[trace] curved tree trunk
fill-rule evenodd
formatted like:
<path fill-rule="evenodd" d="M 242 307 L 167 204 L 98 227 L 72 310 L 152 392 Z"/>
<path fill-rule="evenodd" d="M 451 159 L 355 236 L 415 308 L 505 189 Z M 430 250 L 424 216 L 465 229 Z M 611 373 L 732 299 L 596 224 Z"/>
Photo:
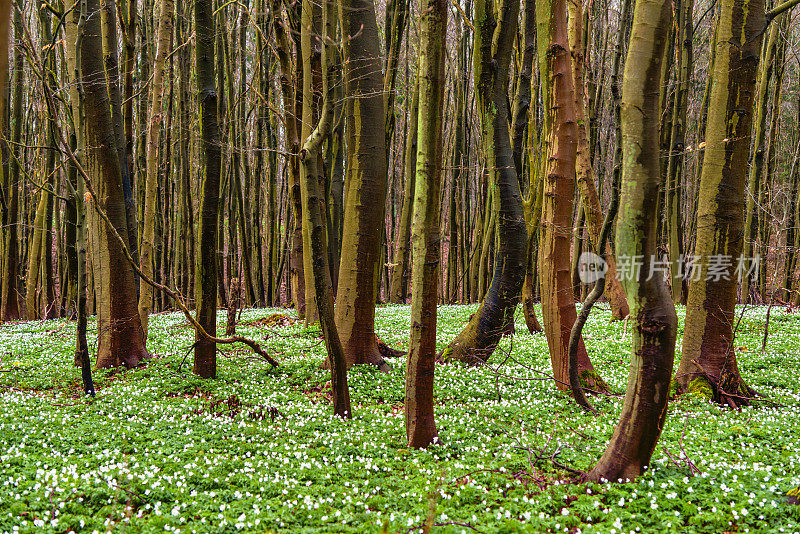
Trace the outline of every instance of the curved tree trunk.
<path fill-rule="evenodd" d="M 519 14 L 519 0 L 501 0 L 496 18 L 492 3 L 487 0 L 478 0 L 475 4 L 475 22 L 474 67 L 475 91 L 481 118 L 484 156 L 492 182 L 492 214 L 486 212 L 486 220 L 496 219 L 497 243 L 492 281 L 480 307 L 460 334 L 449 344 L 440 357 L 444 360 L 455 360 L 476 364 L 487 361 L 503 336 L 507 317 L 511 315 L 519 302 L 524 279 L 528 239 L 522 200 L 509 131 L 508 100 L 509 67 Z"/>
<path fill-rule="evenodd" d="M 623 284 L 635 321 L 630 370 L 625 400 L 620 420 L 602 458 L 588 475 L 590 481 L 635 479 L 649 463 L 664 424 L 673 362 L 677 328 L 677 318 L 671 297 L 661 277 L 649 276 L 649 267 L 657 251 L 657 217 L 653 217 L 658 204 L 660 184 L 659 118 L 660 74 L 671 16 L 670 6 L 666 0 L 636 0 L 631 43 L 626 63 L 622 99 L 622 128 L 623 160 L 620 215 L 617 224 L 616 249 L 618 254 L 644 257 L 642 268 L 637 278 L 624 280 Z"/>
<path fill-rule="evenodd" d="M 699 276 L 690 284 L 681 359 L 675 378 L 683 392 L 696 385 L 710 386 L 717 400 L 734 406 L 744 403 L 753 393 L 740 376 L 733 345 L 733 332 L 737 294 L 737 277 L 734 270 L 742 252 L 743 240 L 744 195 L 753 116 L 753 105 L 761 40 L 759 33 L 764 29 L 764 0 L 723 0 L 715 36 L 715 51 L 706 135 L 706 148 L 700 183 L 700 194 L 697 218 L 697 238 L 694 255 L 699 259 Z M 712 257 L 729 259 L 731 263 L 727 276 L 708 275 Z"/>

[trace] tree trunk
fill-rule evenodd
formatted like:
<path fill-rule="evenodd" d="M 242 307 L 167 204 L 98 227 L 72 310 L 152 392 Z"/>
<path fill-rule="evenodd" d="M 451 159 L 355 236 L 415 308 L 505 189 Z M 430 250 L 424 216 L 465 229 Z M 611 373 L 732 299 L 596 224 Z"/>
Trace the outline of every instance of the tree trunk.
<path fill-rule="evenodd" d="M 619 255 L 644 256 L 643 267 L 636 278 L 625 278 L 623 284 L 636 324 L 633 333 L 633 343 L 627 391 L 620 420 L 602 457 L 586 478 L 593 481 L 619 481 L 638 477 L 649 463 L 664 424 L 673 362 L 677 328 L 677 316 L 669 293 L 661 277 L 649 276 L 649 265 L 655 258 L 658 242 L 656 209 L 659 197 L 660 180 L 659 123 L 659 96 L 661 92 L 661 69 L 671 16 L 671 7 L 666 0 L 637 0 L 635 9 L 631 43 L 625 68 L 622 101 L 622 140 L 623 156 L 621 208 L 617 224 L 616 249 Z"/>
<path fill-rule="evenodd" d="M 602 229 L 603 213 L 595 184 L 595 178 L 591 161 L 591 155 L 587 132 L 585 88 L 584 87 L 584 71 L 583 12 L 581 0 L 570 0 L 568 4 L 569 10 L 569 38 L 573 61 L 573 76 L 575 91 L 575 107 L 577 124 L 576 173 L 586 225 L 594 250 L 601 249 L 598 240 Z M 629 315 L 629 309 L 622 286 L 616 275 L 616 261 L 609 246 L 604 256 L 607 266 L 605 295 L 609 302 L 613 318 L 619 320 Z"/>
<path fill-rule="evenodd" d="M 283 20 L 281 4 L 278 0 L 270 0 L 270 10 L 272 15 L 273 29 L 277 44 L 277 53 L 281 68 L 280 82 L 283 99 L 286 150 L 289 162 L 289 191 L 294 219 L 290 266 L 291 291 L 298 317 L 302 319 L 305 315 L 305 282 L 303 270 L 302 233 L 302 205 L 300 195 L 300 174 L 298 154 L 300 147 L 300 141 L 298 129 L 298 96 L 295 81 L 301 71 L 301 65 L 293 65 L 288 24 Z"/>
<path fill-rule="evenodd" d="M 354 364 L 371 363 L 383 369 L 389 368 L 379 350 L 374 330 L 375 309 L 378 273 L 380 264 L 387 182 L 387 164 L 385 154 L 385 112 L 382 94 L 383 85 L 378 32 L 373 0 L 340 0 L 341 35 L 349 36 L 344 40 L 343 57 L 347 101 L 345 114 L 347 139 L 347 167 L 342 248 L 335 308 L 336 322 L 349 366 Z"/>
<path fill-rule="evenodd" d="M 102 36 L 103 56 L 106 74 L 112 126 L 122 182 L 126 216 L 126 232 L 121 235 L 127 239 L 127 246 L 135 263 L 140 264 L 138 253 L 138 236 L 137 209 L 131 176 L 126 154 L 122 100 L 120 93 L 120 77 L 119 62 L 116 0 L 102 0 Z M 139 279 L 131 267 L 131 276 L 138 296 L 139 284 Z"/>
<path fill-rule="evenodd" d="M 413 207 L 414 206 L 416 162 L 418 142 L 418 134 L 419 80 L 414 85 L 412 101 L 408 122 L 409 124 L 406 143 L 405 162 L 404 191 L 396 241 L 395 255 L 390 278 L 390 302 L 404 305 L 408 296 L 408 283 L 411 257 L 410 250 L 410 241 Z"/>
<path fill-rule="evenodd" d="M 665 184 L 665 206 L 667 242 L 669 254 L 671 283 L 670 288 L 674 303 L 686 304 L 688 287 L 686 277 L 680 275 L 685 271 L 684 252 L 686 248 L 684 244 L 684 226 L 682 208 L 683 191 L 685 187 L 684 172 L 684 158 L 689 89 L 693 70 L 693 10 L 694 0 L 680 0 L 677 11 L 678 15 L 676 41 L 678 56 L 677 86 L 673 95 L 671 128 L 669 146 L 669 154 Z"/>
<path fill-rule="evenodd" d="M 156 203 L 158 190 L 158 163 L 159 147 L 161 143 L 162 99 L 165 63 L 172 36 L 173 26 L 174 5 L 172 0 L 161 0 L 156 53 L 153 66 L 147 129 L 147 158 L 144 214 L 140 261 L 142 273 L 149 278 L 153 278 L 153 261 L 155 230 Z M 138 308 L 144 336 L 147 336 L 149 314 L 152 308 L 153 290 L 149 284 L 140 284 Z"/>
<path fill-rule="evenodd" d="M 201 139 L 199 152 L 201 171 L 200 241 L 196 260 L 195 275 L 196 318 L 205 331 L 216 336 L 217 284 L 217 239 L 221 158 L 217 109 L 217 92 L 215 84 L 215 25 L 212 0 L 196 0 L 194 12 L 196 49 L 195 58 Z M 194 373 L 204 378 L 216 378 L 216 344 L 197 334 L 195 339 Z"/>
<path fill-rule="evenodd" d="M 112 116 L 108 82 L 103 63 L 100 17 L 87 15 L 81 38 L 81 72 L 86 120 L 85 138 L 87 170 L 95 183 L 100 209 L 106 213 L 116 232 L 124 237 L 129 235 L 122 174 Z M 127 266 L 121 245 L 99 217 L 93 217 L 95 224 L 93 230 L 97 253 L 91 257 L 95 266 L 95 292 L 98 310 L 98 336 L 97 367 L 137 366 L 148 356 L 137 309 L 136 287 L 133 270 Z M 99 12 L 99 0 L 86 0 L 86 12 L 91 14 Z"/>
<path fill-rule="evenodd" d="M 448 5 L 446 0 L 428 0 L 421 5 L 420 40 L 418 144 L 416 173 L 417 183 L 414 206 L 411 330 L 405 385 L 405 419 L 408 447 L 425 448 L 436 439 L 437 433 L 434 416 L 434 377 L 436 353 L 436 334 L 440 249 L 440 199 L 443 158 L 442 149 L 443 110 L 445 75 L 447 13 Z"/>
<path fill-rule="evenodd" d="M 484 155 L 492 182 L 492 215 L 495 219 L 498 237 L 492 282 L 479 308 L 462 331 L 440 355 L 442 360 L 454 360 L 475 364 L 487 361 L 503 336 L 507 318 L 511 316 L 519 302 L 524 279 L 528 239 L 522 200 L 509 132 L 508 101 L 509 69 L 519 12 L 519 0 L 501 0 L 496 18 L 492 3 L 486 0 L 479 0 L 475 2 L 474 70 L 475 90 L 480 115 Z"/>
<path fill-rule="evenodd" d="M 764 170 L 766 129 L 766 120 L 768 108 L 769 89 L 773 75 L 775 65 L 777 46 L 783 23 L 773 25 L 770 29 L 760 65 L 757 82 L 757 89 L 754 106 L 753 141 L 753 152 L 750 159 L 747 190 L 746 191 L 746 210 L 744 232 L 745 237 L 742 247 L 742 257 L 749 258 L 757 248 L 756 243 L 759 225 L 763 217 L 761 213 L 765 208 L 760 202 L 768 177 Z M 751 284 L 751 276 L 746 276 L 741 279 L 740 294 L 740 300 L 744 303 L 750 302 Z M 781 19 L 788 20 L 785 16 Z"/>
<path fill-rule="evenodd" d="M 565 0 L 552 0 L 546 4 L 537 6 L 537 34 L 541 40 L 539 47 L 540 71 L 543 88 L 548 84 L 544 99 L 547 117 L 544 130 L 549 137 L 546 151 L 541 154 L 543 174 L 543 199 L 541 223 L 541 240 L 539 248 L 539 266 L 543 319 L 556 385 L 561 389 L 568 389 L 568 348 L 570 334 L 577 315 L 574 301 L 570 269 L 570 247 L 577 147 L 577 130 L 573 75 L 567 33 L 567 13 Z M 595 371 L 581 339 L 578 346 L 578 364 L 585 386 L 593 389 L 606 390 L 607 386 Z"/>
<path fill-rule="evenodd" d="M 694 255 L 699 258 L 699 277 L 690 284 L 681 361 L 675 379 L 683 391 L 699 386 L 711 387 L 716 400 L 735 406 L 744 403 L 753 392 L 744 382 L 739 373 L 733 343 L 737 282 L 733 267 L 740 258 L 743 242 L 744 197 L 757 71 L 761 41 L 759 35 L 765 24 L 763 0 L 723 0 L 715 34 L 715 60 L 713 64 L 704 160 L 700 183 L 700 194 L 697 218 L 697 238 Z M 727 258 L 730 263 L 726 276 L 709 274 L 712 258 Z"/>
<path fill-rule="evenodd" d="M 21 319 L 17 289 L 19 270 L 18 260 L 19 256 L 19 243 L 18 230 L 20 177 L 21 171 L 19 163 L 22 153 L 22 135 L 23 111 L 22 100 L 24 81 L 23 47 L 17 44 L 14 48 L 14 94 L 13 106 L 14 126 L 10 151 L 9 177 L 7 181 L 10 191 L 8 203 L 7 230 L 5 237 L 3 268 L 0 274 L 0 323 Z M 20 1 L 14 15 L 14 32 L 16 42 L 22 43 L 22 19 L 20 13 L 24 4 Z M 7 25 L 10 20 L 10 14 L 8 18 L 0 18 L 5 24 L 5 37 L 0 33 L 0 46 L 9 46 Z M 0 54 L 0 61 L 5 61 L 9 54 Z M 6 106 L 4 97 L 0 106 Z M 6 73 L 8 68 L 3 68 L 0 72 Z M 11 8 L 9 3 L 5 9 Z M 5 83 L 1 87 L 8 87 Z M 9 0 L 0 0 L 1 3 Z"/>
<path fill-rule="evenodd" d="M 322 18 L 324 44 L 321 54 L 324 101 L 318 124 L 305 141 L 300 156 L 302 171 L 301 180 L 304 224 L 308 231 L 311 256 L 310 269 L 305 271 L 306 275 L 314 281 L 314 295 L 328 355 L 333 395 L 334 414 L 343 418 L 351 418 L 352 414 L 347 379 L 347 363 L 345 353 L 334 318 L 334 299 L 328 263 L 326 220 L 326 202 L 320 186 L 318 163 L 323 141 L 329 134 L 332 126 L 334 105 L 332 96 L 335 80 L 331 79 L 328 62 L 332 57 L 332 43 L 336 34 L 335 9 L 331 2 L 324 4 Z M 312 0 L 303 0 L 303 12 L 311 14 Z M 310 45 L 308 36 L 304 35 L 304 46 Z M 302 32 L 306 33 L 311 29 L 304 24 Z"/>

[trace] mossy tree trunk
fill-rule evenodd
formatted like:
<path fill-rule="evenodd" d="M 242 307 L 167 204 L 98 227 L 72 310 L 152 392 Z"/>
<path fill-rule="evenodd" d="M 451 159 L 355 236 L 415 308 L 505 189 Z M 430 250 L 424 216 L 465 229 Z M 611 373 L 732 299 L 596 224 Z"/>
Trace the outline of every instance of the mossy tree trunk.
<path fill-rule="evenodd" d="M 196 0 L 194 10 L 195 32 L 195 62 L 201 145 L 199 149 L 201 189 L 201 199 L 199 233 L 200 240 L 196 256 L 195 277 L 196 318 L 205 331 L 216 336 L 217 284 L 217 239 L 221 158 L 217 109 L 218 96 L 215 81 L 215 25 L 212 0 Z M 204 378 L 216 378 L 216 344 L 197 333 L 195 339 L 194 373 Z"/>
<path fill-rule="evenodd" d="M 637 0 L 630 45 L 624 73 L 621 116 L 623 161 L 619 218 L 617 222 L 616 249 L 618 254 L 644 257 L 642 268 L 637 278 L 624 280 L 623 284 L 635 322 L 629 379 L 621 418 L 603 455 L 587 478 L 594 481 L 636 479 L 649 463 L 664 424 L 677 330 L 677 318 L 672 300 L 662 278 L 649 276 L 649 265 L 655 258 L 658 242 L 656 209 L 660 192 L 659 101 L 661 90 L 661 70 L 671 18 L 671 7 L 666 0 Z"/>
<path fill-rule="evenodd" d="M 149 278 L 153 278 L 153 257 L 155 246 L 155 224 L 158 187 L 158 165 L 159 147 L 161 143 L 162 97 L 166 57 L 169 51 L 173 27 L 174 4 L 172 0 L 161 0 L 159 4 L 160 10 L 155 60 L 153 65 L 147 128 L 147 142 L 145 200 L 141 249 L 139 256 L 141 271 Z M 138 308 L 145 339 L 147 335 L 149 315 L 153 304 L 153 289 L 148 283 L 140 284 Z"/>
<path fill-rule="evenodd" d="M 416 160 L 416 192 L 414 202 L 411 330 L 405 387 L 405 422 L 408 445 L 414 448 L 426 448 L 437 436 L 433 402 L 436 349 L 436 332 L 440 253 L 440 200 L 443 159 L 442 141 L 445 74 L 447 13 L 448 5 L 446 0 L 428 0 L 421 4 L 420 29 L 421 46 L 419 80 L 418 152 Z"/>
<path fill-rule="evenodd" d="M 568 0 L 569 16 L 569 39 L 573 62 L 573 73 L 575 89 L 575 106 L 577 126 L 576 173 L 578 187 L 582 201 L 581 208 L 584 214 L 587 230 L 594 250 L 600 250 L 599 239 L 604 218 L 596 186 L 587 131 L 586 104 L 584 81 L 584 33 L 583 23 L 584 15 L 581 0 Z M 614 319 L 624 319 L 630 312 L 621 284 L 616 275 L 616 261 L 609 247 L 604 255 L 607 266 L 605 295 L 609 302 Z M 577 256 L 576 250 L 573 246 L 573 254 Z"/>
<path fill-rule="evenodd" d="M 311 255 L 310 270 L 306 269 L 305 275 L 314 281 L 314 296 L 328 356 L 333 394 L 334 414 L 344 418 L 352 417 L 347 378 L 347 362 L 334 317 L 334 298 L 328 262 L 326 217 L 327 206 L 319 178 L 318 163 L 323 141 L 331 131 L 335 104 L 332 97 L 334 84 L 328 64 L 332 57 L 333 44 L 336 33 L 336 20 L 335 9 L 331 2 L 323 4 L 322 21 L 324 42 L 321 53 L 322 75 L 324 101 L 320 114 L 319 122 L 307 138 L 300 153 L 301 169 L 301 196 L 303 200 L 303 217 L 309 236 L 308 243 Z M 304 0 L 302 10 L 306 13 L 312 10 L 312 0 Z M 310 44 L 304 35 L 304 45 Z M 307 31 L 304 23 L 302 31 Z"/>
<path fill-rule="evenodd" d="M 761 39 L 759 35 L 765 24 L 763 0 L 722 0 L 715 35 L 715 48 L 706 132 L 706 147 L 699 189 L 695 256 L 699 258 L 700 272 L 697 280 L 690 284 L 681 359 L 675 379 L 684 392 L 695 381 L 705 382 L 712 387 L 717 400 L 736 406 L 744 403 L 753 393 L 739 374 L 733 343 L 737 289 L 737 275 L 733 272 L 743 250 L 745 185 Z M 727 257 L 732 264 L 728 276 L 709 276 L 711 257 Z"/>
<path fill-rule="evenodd" d="M 473 63 L 476 99 L 480 116 L 484 158 L 491 184 L 492 204 L 487 204 L 485 244 L 492 229 L 496 228 L 497 236 L 493 278 L 482 303 L 463 330 L 449 345 L 441 355 L 442 360 L 454 360 L 475 364 L 487 361 L 502 337 L 507 318 L 511 315 L 519 302 L 525 273 L 526 252 L 528 243 L 527 230 L 509 130 L 508 101 L 509 69 L 519 16 L 520 0 L 502 0 L 495 6 L 492 0 L 479 0 L 475 2 Z"/>

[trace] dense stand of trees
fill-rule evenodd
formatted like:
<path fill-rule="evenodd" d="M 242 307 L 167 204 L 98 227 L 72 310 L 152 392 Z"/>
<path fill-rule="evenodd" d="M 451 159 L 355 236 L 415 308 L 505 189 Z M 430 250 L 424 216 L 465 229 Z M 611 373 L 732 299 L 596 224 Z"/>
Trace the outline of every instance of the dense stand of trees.
<path fill-rule="evenodd" d="M 435 361 L 483 365 L 503 338 L 514 333 L 514 314 L 521 302 L 527 328 L 547 336 L 555 388 L 573 391 L 580 404 L 592 409 L 584 393 L 608 391 L 583 343 L 575 302 L 604 297 L 615 319 L 630 318 L 634 332 L 629 383 L 621 422 L 589 479 L 635 478 L 648 463 L 664 419 L 672 378 L 678 392 L 707 387 L 717 402 L 736 408 L 757 396 L 738 371 L 735 351 L 736 303 L 800 304 L 800 209 L 800 67 L 793 0 L 767 6 L 764 0 L 568 0 L 334 1 L 220 0 L 62 0 L 51 3 L 0 0 L 0 268 L 0 321 L 72 317 L 78 320 L 75 360 L 91 393 L 90 346 L 97 367 L 138 366 L 147 359 L 148 316 L 155 312 L 179 308 L 195 326 L 194 373 L 216 378 L 216 344 L 239 342 L 276 364 L 252 339 L 217 337 L 217 307 L 292 306 L 307 323 L 320 322 L 325 338 L 336 415 L 352 416 L 346 371 L 354 364 L 371 364 L 390 372 L 389 358 L 400 355 L 375 335 L 375 305 L 384 301 L 413 304 L 405 391 L 408 445 L 423 448 L 437 439 L 433 397 Z M 436 354 L 436 306 L 442 303 L 480 303 L 475 313 L 442 353 Z M 602 285 L 580 276 L 587 252 L 601 254 L 608 272 Z M 673 371 L 677 326 L 674 304 L 687 305 L 680 366 Z M 86 315 L 98 315 L 97 344 L 86 338 Z"/>

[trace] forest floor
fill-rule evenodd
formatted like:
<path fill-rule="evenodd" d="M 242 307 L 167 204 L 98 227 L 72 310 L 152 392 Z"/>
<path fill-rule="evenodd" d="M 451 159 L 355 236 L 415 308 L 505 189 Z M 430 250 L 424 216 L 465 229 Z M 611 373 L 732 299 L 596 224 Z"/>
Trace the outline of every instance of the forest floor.
<path fill-rule="evenodd" d="M 387 374 L 368 367 L 354 368 L 349 376 L 355 418 L 346 422 L 332 417 L 327 372 L 319 369 L 325 352 L 318 328 L 265 324 L 264 319 L 283 310 L 246 310 L 238 332 L 258 338 L 283 363 L 277 370 L 242 348 L 221 347 L 218 380 L 204 381 L 191 375 L 191 328 L 178 313 L 153 316 L 148 346 L 155 356 L 145 367 L 131 371 L 96 371 L 97 397 L 82 398 L 79 371 L 73 365 L 75 323 L 61 320 L 0 325 L 0 532 L 372 532 L 415 533 L 430 516 L 434 533 L 591 532 L 686 532 L 800 532 L 800 507 L 788 503 L 786 492 L 800 485 L 800 314 L 773 308 L 767 351 L 760 350 L 767 308 L 748 309 L 738 329 L 736 348 L 743 377 L 770 400 L 738 411 L 722 408 L 692 394 L 670 403 L 668 420 L 649 471 L 634 483 L 576 485 L 552 462 L 588 471 L 602 453 L 618 418 L 628 373 L 631 327 L 611 320 L 609 311 L 598 305 L 585 329 L 586 345 L 598 371 L 618 395 L 591 399 L 602 415 L 588 416 L 553 385 L 545 336 L 528 334 L 520 314 L 515 337 L 505 340 L 488 367 L 436 366 L 436 419 L 442 443 L 423 452 L 406 448 L 403 413 L 404 358 L 393 361 L 394 370 Z M 387 306 L 378 309 L 378 333 L 389 345 L 403 349 L 408 346 L 409 306 Z M 446 305 L 439 310 L 440 347 L 455 336 L 476 307 Z"/>

